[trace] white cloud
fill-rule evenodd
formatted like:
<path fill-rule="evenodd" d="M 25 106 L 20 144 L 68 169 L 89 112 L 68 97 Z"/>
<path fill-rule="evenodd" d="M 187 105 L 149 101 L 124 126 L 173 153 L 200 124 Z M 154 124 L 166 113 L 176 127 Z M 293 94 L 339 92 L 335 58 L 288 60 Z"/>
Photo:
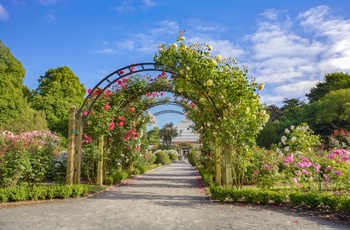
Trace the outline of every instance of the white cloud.
<path fill-rule="evenodd" d="M 9 19 L 10 18 L 9 14 L 4 7 L 0 4 L 0 20 L 4 20 L 5 21 Z"/>
<path fill-rule="evenodd" d="M 245 37 L 250 44 L 246 46 L 246 50 L 250 50 L 251 55 L 245 61 L 251 74 L 256 77 L 258 82 L 264 82 L 269 89 L 275 89 L 266 92 L 262 92 L 262 102 L 271 103 L 282 102 L 281 98 L 305 98 L 305 94 L 309 92 L 310 88 L 314 87 L 317 81 L 322 81 L 325 74 L 338 71 L 350 71 L 350 20 L 346 20 L 341 18 L 332 16 L 328 7 L 324 6 L 319 6 L 299 14 L 295 19 L 291 19 L 288 15 L 283 14 L 283 18 L 279 18 L 280 13 L 275 10 L 270 9 L 261 14 L 264 18 L 259 21 L 258 28 L 255 33 Z"/>
<path fill-rule="evenodd" d="M 310 88 L 314 87 L 317 81 L 313 80 L 314 81 L 302 80 L 304 81 L 300 81 L 289 84 L 285 84 L 277 87 L 273 90 L 275 91 L 277 95 L 283 95 L 283 98 L 300 98 L 304 97 L 305 94 L 309 92 Z"/>
<path fill-rule="evenodd" d="M 156 4 L 154 1 L 150 0 L 142 0 L 143 4 L 148 8 L 151 8 L 155 6 Z"/>
<path fill-rule="evenodd" d="M 112 8 L 118 12 L 135 12 L 136 10 L 135 6 L 133 5 L 133 1 L 131 0 L 124 0 L 122 4 L 117 6 L 115 6 Z"/>
<path fill-rule="evenodd" d="M 123 54 L 126 52 L 138 52 L 142 53 L 153 54 L 156 52 L 157 48 L 160 43 L 164 42 L 163 38 L 170 35 L 173 37 L 178 33 L 179 29 L 177 22 L 168 20 L 164 20 L 159 23 L 158 27 L 152 28 L 147 31 L 148 32 L 132 34 L 127 36 L 127 39 L 122 39 L 113 43 L 105 42 L 101 43 L 101 48 L 96 51 L 97 53 L 104 54 Z"/>

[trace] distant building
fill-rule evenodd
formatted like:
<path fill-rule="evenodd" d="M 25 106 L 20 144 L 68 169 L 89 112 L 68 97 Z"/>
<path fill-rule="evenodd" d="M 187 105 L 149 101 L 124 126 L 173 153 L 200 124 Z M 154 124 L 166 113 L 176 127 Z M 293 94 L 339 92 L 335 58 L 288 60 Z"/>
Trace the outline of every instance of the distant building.
<path fill-rule="evenodd" d="M 193 124 L 190 120 L 184 119 L 186 120 L 182 120 L 180 124 L 173 125 L 175 129 L 176 128 L 178 132 L 178 136 L 172 139 L 172 144 L 176 144 L 179 145 L 182 143 L 190 143 L 194 145 L 194 146 L 198 146 L 200 144 L 199 139 L 199 135 L 194 133 L 193 129 L 191 127 L 192 123 Z M 181 148 L 178 154 L 179 154 L 179 160 L 183 159 L 183 157 L 187 157 L 191 150 L 191 148 L 187 145 L 181 145 Z"/>
<path fill-rule="evenodd" d="M 195 145 L 199 145 L 199 135 L 194 133 L 194 132 L 190 126 L 194 124 L 189 120 L 185 119 L 186 120 L 182 120 L 180 124 L 178 124 L 174 125 L 174 128 L 176 128 L 178 132 L 178 136 L 172 139 L 172 143 L 174 144 L 178 143 L 187 142 L 193 143 Z"/>

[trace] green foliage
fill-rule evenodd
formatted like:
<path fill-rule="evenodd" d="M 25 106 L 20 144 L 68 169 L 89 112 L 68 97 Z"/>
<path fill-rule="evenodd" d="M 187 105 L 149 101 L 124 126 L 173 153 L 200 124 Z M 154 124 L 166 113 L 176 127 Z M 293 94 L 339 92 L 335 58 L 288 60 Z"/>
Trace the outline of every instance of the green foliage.
<path fill-rule="evenodd" d="M 154 128 L 148 131 L 147 134 L 147 138 L 150 145 L 158 145 L 160 142 L 160 138 L 161 140 L 159 132 L 161 130 L 157 127 L 154 127 Z"/>
<path fill-rule="evenodd" d="M 303 199 L 304 197 L 302 192 L 294 192 L 296 193 L 292 193 L 287 196 L 289 196 L 289 200 L 292 205 L 294 206 L 298 206 L 302 204 L 303 203 Z"/>
<path fill-rule="evenodd" d="M 167 165 L 171 163 L 171 162 L 168 155 L 163 151 L 158 151 L 155 153 L 156 159 L 154 163 L 157 164 Z"/>
<path fill-rule="evenodd" d="M 192 166 L 196 166 L 197 162 L 199 158 L 197 153 L 195 151 L 191 151 L 188 156 L 188 160 L 189 162 Z"/>
<path fill-rule="evenodd" d="M 340 210 L 346 214 L 346 215 L 350 216 L 350 197 L 343 197 L 341 200 Z"/>
<path fill-rule="evenodd" d="M 66 66 L 48 70 L 45 75 L 40 77 L 39 84 L 34 96 L 31 101 L 33 109 L 45 111 L 49 129 L 54 132 L 58 133 L 62 136 L 67 137 L 68 133 L 68 123 L 69 109 L 74 106 L 79 107 L 82 103 L 84 99 L 86 89 L 80 82 L 78 77 Z"/>
<path fill-rule="evenodd" d="M 9 125 L 19 125 L 12 123 L 18 119 L 22 119 L 22 120 L 26 117 L 29 110 L 29 105 L 23 93 L 24 86 L 23 81 L 25 73 L 25 70 L 20 62 L 12 55 L 10 50 L 0 41 L 0 112 L 1 110 L 0 119 L 0 126 Z"/>
<path fill-rule="evenodd" d="M 335 72 L 333 73 L 329 73 L 324 76 L 324 81 L 322 82 L 318 82 L 315 87 L 313 87 L 310 91 L 310 93 L 306 94 L 306 95 L 311 103 L 316 102 L 324 97 L 329 93 L 336 90 L 350 88 L 350 75 L 346 73 L 340 72 Z"/>
<path fill-rule="evenodd" d="M 31 132 L 27 132 L 20 135 L 14 135 L 9 132 L 0 135 L 0 152 L 2 153 L 0 156 L 0 178 L 1 186 L 4 187 L 15 186 L 20 183 L 29 184 L 37 184 L 49 178 L 50 171 L 53 167 L 55 156 L 55 152 L 57 149 L 58 137 L 47 131 L 33 131 Z"/>
<path fill-rule="evenodd" d="M 172 139 L 178 136 L 178 132 L 176 128 L 173 123 L 166 123 L 159 131 L 159 135 L 162 140 L 164 146 L 165 145 L 171 145 L 172 141 Z"/>
<path fill-rule="evenodd" d="M 91 186 L 85 185 L 60 185 L 56 186 L 34 186 L 30 187 L 26 186 L 18 186 L 7 188 L 0 188 L 0 202 L 6 202 L 10 201 L 15 202 L 29 200 L 34 200 L 51 199 L 55 198 L 64 199 L 70 197 L 77 197 L 85 195 L 91 191 Z"/>

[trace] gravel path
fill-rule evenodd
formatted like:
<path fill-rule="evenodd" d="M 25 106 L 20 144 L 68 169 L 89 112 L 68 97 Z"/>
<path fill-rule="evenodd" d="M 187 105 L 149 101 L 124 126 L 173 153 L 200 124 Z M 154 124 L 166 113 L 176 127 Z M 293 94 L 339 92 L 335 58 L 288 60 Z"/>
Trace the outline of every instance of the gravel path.
<path fill-rule="evenodd" d="M 280 212 L 271 208 L 255 207 L 248 207 L 244 205 L 234 205 L 211 202 L 206 195 L 197 171 L 187 163 L 175 163 L 170 165 L 161 167 L 147 173 L 125 181 L 120 185 L 112 187 L 107 191 L 90 197 L 78 199 L 57 200 L 46 202 L 36 202 L 35 204 L 18 206 L 0 205 L 0 230 L 15 229 L 95 229 L 132 229 L 152 230 L 163 229 L 199 229 L 203 230 L 226 229 L 281 229 L 285 230 L 290 229 L 350 229 L 349 225 L 343 224 L 330 220 L 319 219 L 315 217 L 301 216 L 295 213 Z"/>

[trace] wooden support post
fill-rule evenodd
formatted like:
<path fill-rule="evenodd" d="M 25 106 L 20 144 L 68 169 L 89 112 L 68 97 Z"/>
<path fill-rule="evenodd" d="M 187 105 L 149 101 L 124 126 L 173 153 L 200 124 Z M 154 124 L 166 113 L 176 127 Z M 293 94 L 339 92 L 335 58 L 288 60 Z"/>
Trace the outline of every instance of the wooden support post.
<path fill-rule="evenodd" d="M 221 146 L 220 142 L 218 138 L 216 138 L 215 153 L 215 183 L 220 186 L 222 185 L 222 181 L 221 166 Z"/>
<path fill-rule="evenodd" d="M 104 144 L 104 140 L 103 136 L 101 136 L 98 141 L 99 147 L 99 159 L 97 167 L 97 172 L 96 185 L 101 186 L 102 186 L 103 182 L 103 158 Z"/>
<path fill-rule="evenodd" d="M 75 157 L 74 166 L 75 164 L 74 171 L 74 184 L 80 184 L 81 171 L 81 167 L 82 149 L 82 137 L 83 133 L 82 122 L 82 118 L 78 118 L 76 122 L 76 131 L 77 131 L 75 148 Z"/>
<path fill-rule="evenodd" d="M 233 178 L 232 180 L 232 146 L 229 144 L 224 144 L 223 146 L 224 164 L 224 187 L 227 189 L 232 187 Z"/>
<path fill-rule="evenodd" d="M 69 120 L 68 139 L 67 159 L 66 176 L 66 184 L 72 185 L 73 184 L 74 166 L 75 145 L 75 119 L 76 108 L 74 107 L 72 107 L 69 112 Z"/>

